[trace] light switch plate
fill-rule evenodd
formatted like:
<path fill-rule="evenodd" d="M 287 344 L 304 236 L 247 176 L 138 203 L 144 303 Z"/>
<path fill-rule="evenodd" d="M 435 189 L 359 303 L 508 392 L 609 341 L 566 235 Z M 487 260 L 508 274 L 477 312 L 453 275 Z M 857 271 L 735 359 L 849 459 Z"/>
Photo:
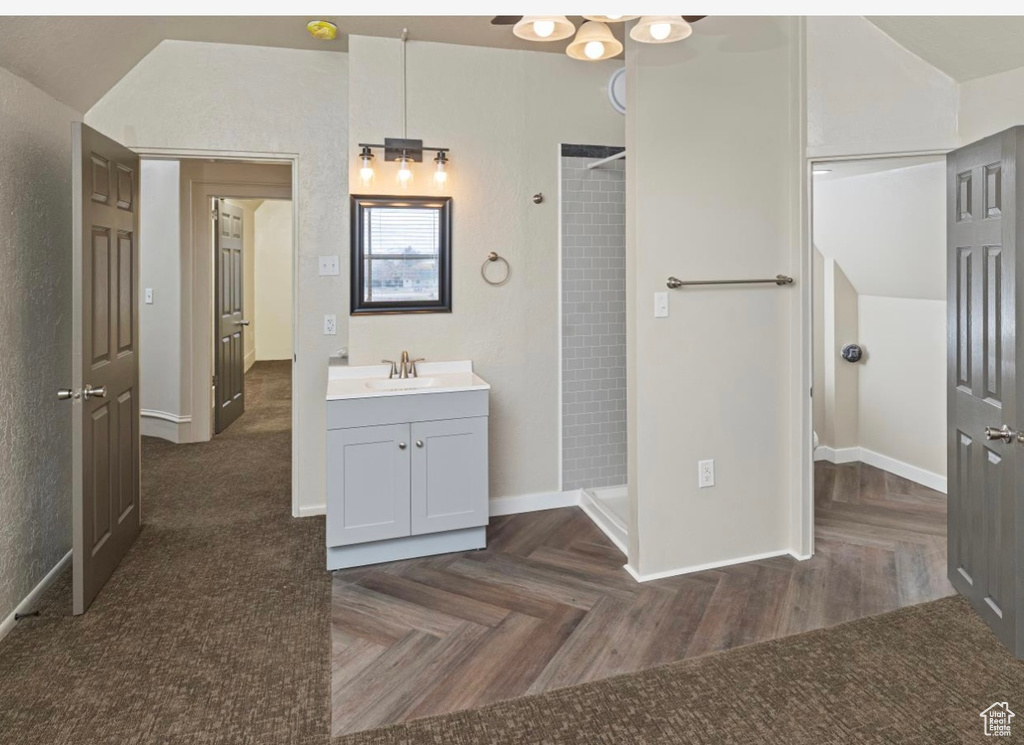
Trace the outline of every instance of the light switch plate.
<path fill-rule="evenodd" d="M 656 292 L 654 295 L 654 318 L 663 318 L 669 316 L 669 307 L 668 292 Z"/>
<path fill-rule="evenodd" d="M 145 304 L 153 304 L 154 298 L 153 288 L 145 288 Z"/>
<path fill-rule="evenodd" d="M 337 331 L 337 325 L 336 316 L 332 314 L 324 315 L 324 335 L 336 335 Z"/>
<path fill-rule="evenodd" d="M 340 274 L 340 267 L 339 256 L 335 255 L 331 256 L 319 256 L 319 276 L 336 276 Z"/>

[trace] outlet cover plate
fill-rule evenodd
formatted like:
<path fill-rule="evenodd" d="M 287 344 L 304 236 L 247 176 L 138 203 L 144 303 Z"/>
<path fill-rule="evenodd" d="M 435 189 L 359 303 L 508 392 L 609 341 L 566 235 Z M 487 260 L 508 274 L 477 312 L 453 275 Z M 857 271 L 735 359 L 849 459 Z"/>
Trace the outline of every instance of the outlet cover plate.
<path fill-rule="evenodd" d="M 715 484 L 714 459 L 702 460 L 698 462 L 698 484 L 699 488 L 704 488 L 713 487 Z"/>
<path fill-rule="evenodd" d="M 336 316 L 332 314 L 328 314 L 324 316 L 324 335 L 336 335 L 337 331 L 337 323 Z"/>

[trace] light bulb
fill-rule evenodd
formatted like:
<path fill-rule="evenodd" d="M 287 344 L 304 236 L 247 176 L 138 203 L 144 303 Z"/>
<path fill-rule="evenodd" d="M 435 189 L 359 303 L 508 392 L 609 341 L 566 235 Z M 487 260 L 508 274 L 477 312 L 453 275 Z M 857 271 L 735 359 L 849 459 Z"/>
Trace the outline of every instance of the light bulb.
<path fill-rule="evenodd" d="M 533 23 L 533 30 L 536 35 L 541 38 L 546 38 L 552 35 L 555 29 L 555 23 L 551 20 L 540 20 Z"/>
<path fill-rule="evenodd" d="M 397 175 L 397 179 L 400 186 L 404 188 L 408 186 L 412 179 L 412 172 L 409 167 L 408 159 L 403 157 L 400 161 L 400 166 Z"/>
<path fill-rule="evenodd" d="M 600 41 L 589 41 L 584 48 L 584 53 L 587 58 L 594 60 L 601 58 L 603 56 L 605 49 L 604 43 Z"/>
<path fill-rule="evenodd" d="M 650 26 L 650 34 L 652 38 L 660 41 L 666 39 L 671 32 L 671 24 L 667 23 L 655 23 Z"/>

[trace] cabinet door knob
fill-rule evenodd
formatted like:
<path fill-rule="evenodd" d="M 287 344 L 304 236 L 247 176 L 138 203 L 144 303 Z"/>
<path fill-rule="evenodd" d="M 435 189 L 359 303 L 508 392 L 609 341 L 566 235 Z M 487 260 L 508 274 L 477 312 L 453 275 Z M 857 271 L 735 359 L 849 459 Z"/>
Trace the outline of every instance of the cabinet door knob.
<path fill-rule="evenodd" d="M 422 440 L 418 440 L 416 442 L 416 446 L 419 448 L 421 448 L 425 445 L 424 444 Z"/>
<path fill-rule="evenodd" d="M 400 442 L 399 444 L 399 448 L 404 450 L 405 448 L 406 450 L 407 444 L 404 442 Z"/>

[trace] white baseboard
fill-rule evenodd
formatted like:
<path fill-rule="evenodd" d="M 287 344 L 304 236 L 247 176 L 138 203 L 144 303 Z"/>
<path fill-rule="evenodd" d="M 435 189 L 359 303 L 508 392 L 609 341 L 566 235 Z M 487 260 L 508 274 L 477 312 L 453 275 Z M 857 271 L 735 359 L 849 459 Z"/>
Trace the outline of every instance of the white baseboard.
<path fill-rule="evenodd" d="M 621 519 L 610 510 L 590 491 L 583 488 L 580 492 L 580 499 L 579 506 L 590 519 L 612 542 L 624 555 L 628 556 L 627 542 L 628 538 L 628 527 L 622 523 Z"/>
<path fill-rule="evenodd" d="M 157 410 L 150 410 L 144 409 L 139 412 L 141 417 L 140 430 L 142 435 L 164 439 L 176 444 L 191 442 L 191 415 L 178 415 Z"/>
<path fill-rule="evenodd" d="M 298 506 L 298 515 L 295 517 L 305 517 L 322 515 L 326 514 L 326 504 L 318 504 L 320 505 Z"/>
<path fill-rule="evenodd" d="M 752 562 L 783 556 L 792 555 L 790 550 L 780 550 L 730 559 L 647 574 L 642 574 L 627 563 L 624 567 L 638 582 L 645 582 L 735 565 Z"/>
<path fill-rule="evenodd" d="M 858 447 L 836 449 L 826 446 L 819 446 L 814 453 L 814 461 L 826 461 L 838 464 L 854 462 L 862 462 L 945 494 L 947 493 L 947 478 L 935 473 L 864 448 Z"/>
<path fill-rule="evenodd" d="M 254 348 L 251 352 L 245 355 L 243 363 L 244 367 L 244 372 L 248 372 L 255 362 L 256 360 L 256 353 Z"/>
<path fill-rule="evenodd" d="M 26 612 L 30 612 L 43 594 L 49 587 L 57 576 L 68 564 L 72 557 L 72 552 L 68 551 L 46 575 L 15 608 L 7 617 L 0 622 L 0 642 L 16 626 L 15 616 Z"/>
<path fill-rule="evenodd" d="M 567 507 L 580 505 L 580 490 L 571 490 L 563 492 L 548 492 L 495 498 L 490 500 L 490 516 L 500 516 Z"/>

